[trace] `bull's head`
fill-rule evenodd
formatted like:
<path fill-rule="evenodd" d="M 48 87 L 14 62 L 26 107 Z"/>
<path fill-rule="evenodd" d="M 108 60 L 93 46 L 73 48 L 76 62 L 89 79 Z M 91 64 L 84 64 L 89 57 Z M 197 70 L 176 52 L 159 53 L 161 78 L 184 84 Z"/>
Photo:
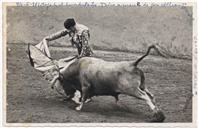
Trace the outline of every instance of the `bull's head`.
<path fill-rule="evenodd" d="M 59 78 L 60 74 L 59 68 L 57 62 L 54 62 L 54 66 L 50 69 L 44 72 L 43 73 L 44 78 L 49 81 L 50 81 L 50 84 L 51 82 L 54 78 L 58 76 Z"/>

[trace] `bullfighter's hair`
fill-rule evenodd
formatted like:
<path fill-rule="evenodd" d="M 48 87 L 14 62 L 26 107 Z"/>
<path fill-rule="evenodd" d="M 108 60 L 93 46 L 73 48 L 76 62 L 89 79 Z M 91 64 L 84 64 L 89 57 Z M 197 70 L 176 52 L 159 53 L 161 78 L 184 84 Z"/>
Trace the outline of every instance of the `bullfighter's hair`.
<path fill-rule="evenodd" d="M 64 27 L 67 29 L 69 29 L 74 26 L 76 25 L 76 23 L 74 19 L 75 18 L 69 18 L 67 19 L 66 19 L 64 23 Z"/>

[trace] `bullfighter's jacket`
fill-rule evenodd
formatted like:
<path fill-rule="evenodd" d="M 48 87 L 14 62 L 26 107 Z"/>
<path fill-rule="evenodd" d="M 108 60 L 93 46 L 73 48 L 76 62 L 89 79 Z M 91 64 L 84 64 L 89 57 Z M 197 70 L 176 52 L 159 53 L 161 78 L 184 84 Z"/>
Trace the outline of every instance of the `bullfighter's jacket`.
<path fill-rule="evenodd" d="M 69 35 L 72 46 L 76 46 L 78 51 L 79 56 L 90 56 L 94 53 L 93 52 L 90 46 L 89 45 L 90 35 L 88 27 L 87 27 L 84 25 L 76 23 L 76 26 L 75 24 L 76 31 L 74 31 L 74 32 L 67 29 L 64 29 L 48 36 L 43 39 L 43 41 L 49 42 L 50 41 L 55 40 L 59 38 L 63 37 L 67 35 Z"/>

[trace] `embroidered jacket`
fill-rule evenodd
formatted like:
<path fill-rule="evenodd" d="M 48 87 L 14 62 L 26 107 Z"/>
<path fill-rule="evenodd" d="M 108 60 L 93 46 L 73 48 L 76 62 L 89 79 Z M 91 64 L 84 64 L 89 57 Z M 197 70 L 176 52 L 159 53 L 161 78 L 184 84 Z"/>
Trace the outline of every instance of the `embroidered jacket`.
<path fill-rule="evenodd" d="M 69 31 L 71 30 L 64 29 L 53 34 L 48 36 L 43 39 L 44 43 L 45 41 L 48 42 L 54 40 L 55 40 L 64 36 L 69 35 L 72 46 L 76 46 L 78 51 L 79 56 L 91 56 L 93 53 L 92 49 L 90 48 L 89 43 L 90 36 L 88 27 L 85 26 L 81 24 L 76 23 L 75 27 L 76 29 L 76 31 L 75 32 Z"/>

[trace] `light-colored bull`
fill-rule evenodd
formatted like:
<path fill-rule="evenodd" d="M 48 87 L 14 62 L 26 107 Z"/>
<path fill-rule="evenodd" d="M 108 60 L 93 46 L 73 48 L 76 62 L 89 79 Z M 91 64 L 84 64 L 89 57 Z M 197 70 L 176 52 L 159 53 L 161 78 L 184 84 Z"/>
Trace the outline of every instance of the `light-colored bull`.
<path fill-rule="evenodd" d="M 149 91 L 145 85 L 145 79 L 143 71 L 137 67 L 138 63 L 145 57 L 147 56 L 152 48 L 156 50 L 160 54 L 156 46 L 152 45 L 148 49 L 147 53 L 135 61 L 130 61 L 114 62 L 104 61 L 104 60 L 92 57 L 83 57 L 74 61 L 68 66 L 66 70 L 61 70 L 61 80 L 58 76 L 53 79 L 52 85 L 56 86 L 61 83 L 62 83 L 64 89 L 69 95 L 74 94 L 75 90 L 81 91 L 81 100 L 80 105 L 76 107 L 76 110 L 81 110 L 86 100 L 94 96 L 108 95 L 113 96 L 118 100 L 118 94 L 124 94 L 135 97 L 139 99 L 143 100 L 147 103 L 154 114 L 154 121 L 162 122 L 165 118 L 165 117 L 161 110 L 156 106 L 153 94 Z"/>

